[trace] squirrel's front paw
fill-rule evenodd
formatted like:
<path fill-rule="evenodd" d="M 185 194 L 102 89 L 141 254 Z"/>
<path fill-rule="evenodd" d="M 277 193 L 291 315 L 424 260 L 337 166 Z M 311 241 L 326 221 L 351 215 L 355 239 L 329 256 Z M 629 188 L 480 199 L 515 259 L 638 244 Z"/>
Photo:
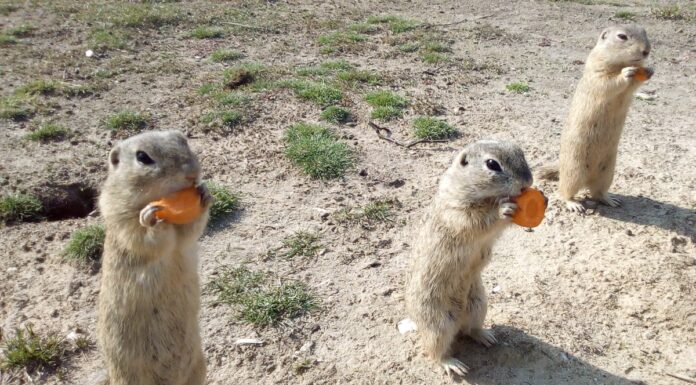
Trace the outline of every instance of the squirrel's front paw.
<path fill-rule="evenodd" d="M 621 72 L 622 76 L 626 79 L 631 79 L 635 77 L 639 70 L 639 67 L 624 67 Z"/>
<path fill-rule="evenodd" d="M 506 198 L 506 199 L 502 200 L 499 207 L 499 215 L 501 219 L 511 220 L 516 211 L 518 207 L 517 204 Z"/>
<path fill-rule="evenodd" d="M 161 210 L 161 206 L 152 205 L 148 205 L 140 211 L 139 220 L 140 224 L 144 227 L 152 227 L 156 225 L 162 221 L 156 217 L 155 214 L 157 211 Z"/>
<path fill-rule="evenodd" d="M 201 197 L 201 206 L 205 209 L 207 209 L 214 202 L 214 198 L 210 193 L 206 185 L 202 184 L 196 187 Z"/>

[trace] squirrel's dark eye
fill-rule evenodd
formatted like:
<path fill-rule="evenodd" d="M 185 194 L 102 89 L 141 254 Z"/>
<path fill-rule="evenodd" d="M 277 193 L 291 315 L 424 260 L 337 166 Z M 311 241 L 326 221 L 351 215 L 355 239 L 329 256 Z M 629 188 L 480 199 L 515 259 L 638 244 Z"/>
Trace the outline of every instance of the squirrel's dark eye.
<path fill-rule="evenodd" d="M 502 170 L 498 162 L 492 159 L 488 159 L 485 163 L 487 168 L 490 170 L 498 172 L 501 172 Z"/>
<path fill-rule="evenodd" d="M 627 41 L 627 35 L 623 34 L 624 33 L 620 33 L 616 36 L 620 39 L 625 41 L 626 39 Z"/>
<path fill-rule="evenodd" d="M 155 162 L 148 154 L 143 151 L 137 151 L 136 154 L 136 158 L 139 163 L 146 165 L 151 165 L 155 163 Z"/>

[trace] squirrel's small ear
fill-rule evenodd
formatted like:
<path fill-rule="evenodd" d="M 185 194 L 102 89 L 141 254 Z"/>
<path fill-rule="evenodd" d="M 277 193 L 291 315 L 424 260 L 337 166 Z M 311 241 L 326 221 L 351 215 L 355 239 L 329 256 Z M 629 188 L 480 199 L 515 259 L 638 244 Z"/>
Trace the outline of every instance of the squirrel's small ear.
<path fill-rule="evenodd" d="M 459 162 L 461 166 L 467 166 L 468 164 L 468 162 L 466 154 L 462 154 L 461 159 L 460 157 L 460 162 Z"/>
<path fill-rule="evenodd" d="M 601 34 L 600 38 L 601 40 L 605 40 L 609 31 L 609 29 L 605 29 Z"/>
<path fill-rule="evenodd" d="M 109 157 L 109 167 L 113 169 L 117 167 L 119 163 L 120 159 L 120 150 L 119 146 L 115 146 L 110 152 Z"/>

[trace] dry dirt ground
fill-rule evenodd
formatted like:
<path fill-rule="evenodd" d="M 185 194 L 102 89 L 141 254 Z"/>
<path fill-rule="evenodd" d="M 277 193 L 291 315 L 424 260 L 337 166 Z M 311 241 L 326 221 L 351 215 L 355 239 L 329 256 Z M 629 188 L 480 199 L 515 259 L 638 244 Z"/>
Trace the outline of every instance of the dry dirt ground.
<path fill-rule="evenodd" d="M 621 384 L 688 384 L 668 374 L 696 379 L 696 135 L 696 20 L 692 2 L 604 1 L 395 1 L 299 1 L 255 2 L 176 2 L 153 6 L 183 11 L 181 19 L 159 27 L 124 27 L 126 44 L 122 48 L 95 50 L 95 56 L 85 57 L 94 28 L 115 28 L 106 20 L 113 7 L 89 1 L 22 1 L 3 3 L 0 25 L 4 31 L 27 23 L 36 29 L 0 50 L 0 96 L 6 97 L 36 78 L 93 86 L 98 90 L 81 98 L 59 94 L 35 97 L 36 113 L 25 121 L 0 120 L 0 194 L 24 192 L 49 184 L 81 183 L 97 187 L 105 176 L 107 151 L 118 137 L 104 127 L 104 118 L 127 107 L 151 117 L 150 129 L 176 129 L 188 132 L 208 178 L 242 193 L 242 210 L 201 238 L 200 268 L 202 284 L 208 283 L 223 269 L 240 265 L 306 283 L 321 304 L 317 310 L 274 327 L 257 328 L 238 320 L 229 306 L 216 305 L 214 294 L 204 291 L 200 318 L 210 384 Z M 621 22 L 616 13 L 628 10 L 647 30 L 654 46 L 649 61 L 657 74 L 641 88 L 655 99 L 634 101 L 622 137 L 613 192 L 624 200 L 622 208 L 599 207 L 582 216 L 566 212 L 554 197 L 555 182 L 536 182 L 552 198 L 545 222 L 532 232 L 510 227 L 495 247 L 493 261 L 483 274 L 490 301 L 486 324 L 494 329 L 500 343 L 488 350 L 464 338 L 456 344 L 456 355 L 472 369 L 463 379 L 452 379 L 420 355 L 414 334 L 400 335 L 395 324 L 404 317 L 403 284 L 413 232 L 439 178 L 457 150 L 473 140 L 488 138 L 515 140 L 524 150 L 532 167 L 555 158 L 568 104 L 589 49 L 604 26 Z M 296 121 L 318 122 L 320 107 L 297 98 L 289 89 L 245 90 L 252 99 L 242 124 L 227 132 L 201 124 L 201 116 L 214 107 L 197 89 L 206 82 L 219 82 L 224 68 L 242 62 L 262 62 L 281 79 L 291 79 L 296 68 L 339 58 L 381 75 L 381 84 L 345 88 L 341 104 L 353 112 L 356 124 L 330 125 L 357 155 L 356 166 L 341 179 L 312 180 L 284 157 L 283 131 Z M 31 323 L 38 333 L 82 331 L 93 342 L 100 273 L 64 262 L 61 252 L 72 232 L 100 220 L 94 217 L 4 225 L 0 230 L 0 326 L 6 339 L 20 326 Z M 412 101 L 402 118 L 385 123 L 398 138 L 412 139 L 411 124 L 416 115 L 437 114 L 460 130 L 460 136 L 446 143 L 424 143 L 407 149 L 380 139 L 368 125 L 371 110 L 361 95 L 380 88 L 395 91 Z M 399 35 L 383 27 L 342 51 L 323 53 L 317 37 L 364 20 L 373 15 L 396 15 L 425 24 Z M 58 371 L 29 374 L 6 371 L 0 376 L 2 384 L 77 384 L 103 365 L 95 348 L 70 355 Z M 288 260 L 265 256 L 298 229 L 318 233 L 323 248 L 316 258 Z M 337 223 L 333 214 L 349 207 L 359 208 L 378 198 L 396 201 L 389 221 L 366 225 Z M 397 46 L 426 38 L 439 40 L 451 48 L 446 61 L 427 64 L 418 52 L 401 52 Z M 75 132 L 69 140 L 40 144 L 23 139 L 27 133 L 49 120 Z M 195 26 L 211 24 L 224 29 L 223 38 L 195 40 L 187 35 Z M 218 48 L 238 49 L 245 57 L 231 64 L 212 63 L 207 57 Z M 681 4 L 682 19 L 658 18 L 653 7 Z M 507 83 L 524 82 L 532 89 L 522 94 L 506 91 Z M 260 346 L 234 346 L 237 338 L 257 338 L 266 342 Z"/>

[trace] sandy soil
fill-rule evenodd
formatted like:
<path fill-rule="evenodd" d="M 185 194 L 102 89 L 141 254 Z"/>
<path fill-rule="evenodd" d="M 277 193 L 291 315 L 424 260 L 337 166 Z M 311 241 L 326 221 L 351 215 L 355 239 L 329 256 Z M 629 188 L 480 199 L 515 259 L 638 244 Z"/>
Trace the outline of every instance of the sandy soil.
<path fill-rule="evenodd" d="M 221 40 L 187 39 L 188 24 L 157 31 L 142 31 L 133 48 L 87 58 L 89 19 L 80 17 L 86 2 L 18 2 L 18 9 L 0 18 L 3 29 L 29 22 L 39 28 L 18 46 L 2 47 L 0 92 L 4 97 L 29 80 L 47 78 L 79 83 L 93 81 L 96 69 L 120 70 L 103 92 L 84 98 L 46 97 L 50 104 L 28 122 L 0 121 L 0 194 L 30 190 L 47 182 L 99 184 L 104 179 L 106 156 L 113 140 L 101 121 L 115 110 L 128 107 L 151 114 L 155 128 L 186 130 L 209 178 L 243 193 L 243 209 L 226 223 L 207 232 L 201 240 L 201 280 L 206 284 L 222 269 L 248 261 L 253 268 L 306 282 L 321 302 L 320 310 L 273 328 L 258 329 L 235 320 L 229 307 L 213 305 L 214 295 L 204 293 L 201 321 L 210 384 L 500 384 L 687 384 L 667 374 L 696 378 L 696 172 L 695 99 L 696 91 L 696 24 L 691 20 L 663 20 L 651 16 L 649 2 L 629 0 L 588 5 L 575 2 L 530 1 L 521 3 L 493 0 L 479 3 L 450 1 L 330 2 L 304 0 L 253 4 L 192 2 L 175 4 L 195 14 L 238 7 L 254 13 L 245 23 L 272 26 L 273 31 L 240 28 L 221 23 L 230 32 Z M 613 192 L 624 200 L 621 208 L 599 207 L 584 217 L 566 212 L 552 196 L 556 183 L 536 183 L 553 198 L 544 224 L 531 232 L 511 227 L 495 248 L 493 261 L 483 274 L 490 300 L 487 322 L 501 342 L 488 350 L 464 339 L 456 345 L 457 356 L 472 369 L 463 379 L 451 379 L 420 355 L 415 335 L 399 335 L 395 323 L 405 316 L 402 289 L 413 231 L 442 173 L 457 150 L 475 139 L 492 138 L 515 140 L 524 149 L 532 166 L 555 158 L 566 110 L 585 58 L 602 28 L 614 22 L 617 10 L 631 10 L 648 32 L 654 47 L 649 61 L 657 75 L 640 90 L 654 92 L 654 101 L 634 101 L 622 138 Z M 200 84 L 218 77 L 224 66 L 205 60 L 217 48 L 238 48 L 247 59 L 287 70 L 337 57 L 381 74 L 385 84 L 348 90 L 343 103 L 357 116 L 357 124 L 334 127 L 359 155 L 358 166 L 339 181 L 311 181 L 283 157 L 282 131 L 296 121 L 318 121 L 320 109 L 281 89 L 254 94 L 254 119 L 227 136 L 208 132 L 198 118 L 209 106 L 196 92 Z M 60 253 L 73 230 L 99 221 L 98 217 L 3 226 L 0 230 L 0 326 L 5 336 L 28 322 L 38 331 L 65 334 L 78 329 L 94 340 L 99 275 L 63 262 Z M 396 53 L 391 32 L 376 33 L 356 51 L 322 56 L 317 36 L 375 14 L 393 14 L 440 25 L 427 31 L 451 43 L 451 63 L 425 64 L 416 53 Z M 386 124 L 399 137 L 409 137 L 412 119 L 433 105 L 462 132 L 455 140 L 405 149 L 379 139 L 367 125 L 370 109 L 360 96 L 370 89 L 391 89 L 415 101 L 403 118 Z M 340 223 L 321 214 L 364 205 L 372 199 L 393 199 L 401 203 L 392 220 L 370 229 Z M 314 261 L 265 260 L 264 253 L 296 230 L 318 231 L 325 249 Z M 32 374 L 35 384 L 78 384 L 101 365 L 97 349 L 71 356 L 59 374 Z M 52 119 L 79 133 L 69 141 L 39 145 L 21 138 L 39 123 Z M 506 83 L 526 81 L 533 89 L 523 96 L 505 91 Z M 0 382 L 10 384 L 29 383 L 24 375 L 4 373 Z M 263 346 L 234 346 L 236 338 L 264 339 Z M 312 364 L 302 375 L 292 369 L 306 359 Z"/>

